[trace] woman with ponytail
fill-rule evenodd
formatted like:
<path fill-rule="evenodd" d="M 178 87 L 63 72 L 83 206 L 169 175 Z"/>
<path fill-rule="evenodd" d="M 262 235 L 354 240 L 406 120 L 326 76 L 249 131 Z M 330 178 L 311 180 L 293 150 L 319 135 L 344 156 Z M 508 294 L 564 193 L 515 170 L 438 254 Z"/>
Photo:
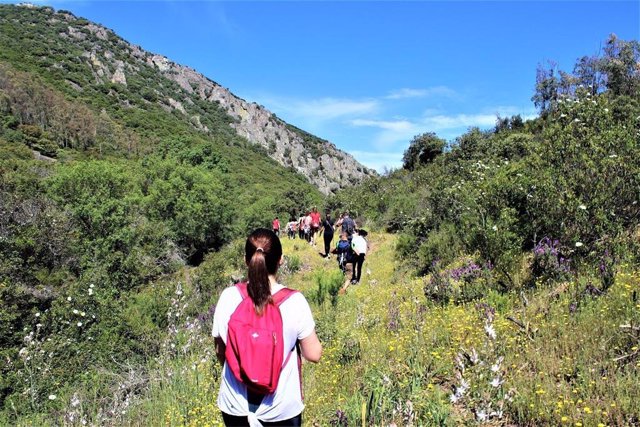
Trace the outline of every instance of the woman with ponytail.
<path fill-rule="evenodd" d="M 282 321 L 284 354 L 288 356 L 282 366 L 277 387 L 273 393 L 261 394 L 251 390 L 235 376 L 225 355 L 226 350 L 230 319 L 243 300 L 241 288 L 233 285 L 222 292 L 214 313 L 213 328 L 218 359 L 223 366 L 217 403 L 221 411 L 226 426 L 301 426 L 303 408 L 300 371 L 298 364 L 299 355 L 311 362 L 318 362 L 321 356 L 322 348 L 315 331 L 315 325 L 308 302 L 300 292 L 292 292 L 279 306 Z M 282 261 L 282 248 L 279 238 L 273 231 L 266 229 L 257 229 L 248 236 L 245 246 L 245 261 L 248 268 L 246 291 L 255 311 L 258 316 L 262 315 L 269 305 L 274 303 L 273 295 L 286 288 L 277 281 L 276 273 Z"/>

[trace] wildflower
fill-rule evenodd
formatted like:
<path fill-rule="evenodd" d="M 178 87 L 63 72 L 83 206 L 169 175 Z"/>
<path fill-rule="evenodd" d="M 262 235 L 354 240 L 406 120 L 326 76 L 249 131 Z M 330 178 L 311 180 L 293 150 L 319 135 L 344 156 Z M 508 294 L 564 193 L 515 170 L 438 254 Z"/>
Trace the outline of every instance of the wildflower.
<path fill-rule="evenodd" d="M 80 400 L 77 395 L 78 394 L 74 394 L 70 402 L 72 407 L 75 407 L 79 405 L 80 404 Z"/>
<path fill-rule="evenodd" d="M 489 384 L 495 388 L 499 387 L 503 382 L 499 377 L 495 377 Z"/>
<path fill-rule="evenodd" d="M 80 327 L 82 326 L 82 322 L 77 322 L 77 326 Z"/>
<path fill-rule="evenodd" d="M 49 400 L 54 400 L 58 397 L 54 394 L 50 394 L 48 397 Z"/>
<path fill-rule="evenodd" d="M 575 243 L 575 247 L 582 247 L 583 245 L 583 243 L 578 241 L 578 242 Z"/>
<path fill-rule="evenodd" d="M 69 295 L 69 297 L 67 297 L 67 301 L 69 302 L 73 300 L 72 299 Z"/>
<path fill-rule="evenodd" d="M 493 231 L 497 231 L 498 229 L 498 228 L 495 224 L 492 228 Z"/>
<path fill-rule="evenodd" d="M 490 338 L 494 340 L 496 339 L 496 333 L 494 328 L 492 324 L 488 324 L 484 326 L 485 331 Z"/>
<path fill-rule="evenodd" d="M 584 204 L 580 204 L 582 205 L 579 205 L 579 209 L 584 210 L 586 210 L 587 209 L 585 205 Z"/>
<path fill-rule="evenodd" d="M 38 311 L 35 315 L 35 317 L 40 317 L 41 313 L 39 312 Z"/>
<path fill-rule="evenodd" d="M 73 314 L 77 314 L 76 315 L 80 312 L 76 309 L 74 309 L 73 312 Z"/>

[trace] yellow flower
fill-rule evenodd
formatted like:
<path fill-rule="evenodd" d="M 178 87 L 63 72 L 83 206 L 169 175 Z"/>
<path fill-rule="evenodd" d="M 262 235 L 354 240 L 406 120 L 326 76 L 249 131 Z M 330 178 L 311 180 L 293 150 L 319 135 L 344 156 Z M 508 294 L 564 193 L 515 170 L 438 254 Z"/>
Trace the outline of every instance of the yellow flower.
<path fill-rule="evenodd" d="M 570 419 L 566 416 L 563 416 L 561 419 L 562 422 L 568 422 L 569 420 Z"/>

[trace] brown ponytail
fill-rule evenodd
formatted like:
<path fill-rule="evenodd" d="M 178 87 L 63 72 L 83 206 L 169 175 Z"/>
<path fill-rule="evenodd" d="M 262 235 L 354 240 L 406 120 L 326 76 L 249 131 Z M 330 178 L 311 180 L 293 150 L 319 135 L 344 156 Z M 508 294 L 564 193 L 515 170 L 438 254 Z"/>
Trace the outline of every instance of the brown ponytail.
<path fill-rule="evenodd" d="M 245 260 L 248 267 L 248 282 L 247 291 L 255 306 L 256 311 L 259 315 L 265 306 L 271 299 L 271 291 L 269 279 L 270 274 L 276 274 L 282 254 L 282 247 L 278 236 L 271 230 L 262 228 L 254 230 L 247 239 L 245 247 Z"/>

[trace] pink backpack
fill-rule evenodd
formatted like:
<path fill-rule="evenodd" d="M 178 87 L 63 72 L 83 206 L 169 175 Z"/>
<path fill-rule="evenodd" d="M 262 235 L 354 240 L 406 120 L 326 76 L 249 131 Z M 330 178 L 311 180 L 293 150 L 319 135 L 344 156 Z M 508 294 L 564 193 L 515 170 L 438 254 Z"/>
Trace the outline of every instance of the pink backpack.
<path fill-rule="evenodd" d="M 225 354 L 226 362 L 236 378 L 243 383 L 252 391 L 259 394 L 272 394 L 277 388 L 282 367 L 289 361 L 293 348 L 284 359 L 283 340 L 283 323 L 279 306 L 287 299 L 297 291 L 287 288 L 282 289 L 272 296 L 273 303 L 266 303 L 261 316 L 257 316 L 252 299 L 248 295 L 247 282 L 235 284 L 242 297 L 242 301 L 230 317 Z M 299 369 L 301 361 L 299 357 Z"/>

